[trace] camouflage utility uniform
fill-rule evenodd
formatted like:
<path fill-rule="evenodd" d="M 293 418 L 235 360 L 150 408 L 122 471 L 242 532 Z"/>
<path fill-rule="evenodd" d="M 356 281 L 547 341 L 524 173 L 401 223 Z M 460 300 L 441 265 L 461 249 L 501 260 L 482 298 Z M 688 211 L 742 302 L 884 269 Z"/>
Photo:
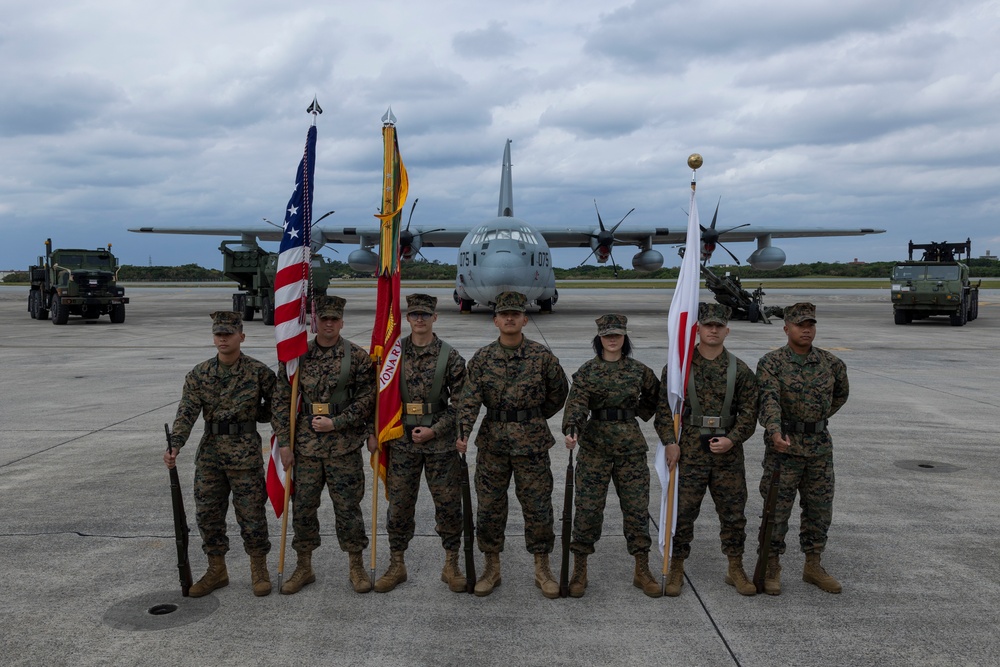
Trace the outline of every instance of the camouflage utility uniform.
<path fill-rule="evenodd" d="M 252 556 L 266 555 L 270 550 L 265 505 L 266 499 L 261 438 L 257 432 L 256 423 L 269 421 L 271 417 L 271 401 L 275 386 L 275 372 L 259 361 L 242 353 L 233 365 L 225 366 L 216 357 L 199 364 L 187 374 L 170 439 L 172 448 L 182 448 L 200 414 L 205 418 L 205 429 L 196 454 L 194 491 L 197 521 L 206 556 L 223 556 L 230 547 L 225 529 L 229 495 L 233 494 L 233 505 L 246 552 Z"/>
<path fill-rule="evenodd" d="M 465 385 L 458 409 L 458 423 L 466 435 L 471 433 L 482 405 L 488 409 L 476 438 L 477 452 L 475 482 L 478 503 L 477 514 L 478 542 L 480 550 L 486 553 L 503 552 L 508 511 L 508 489 L 512 474 L 524 517 L 526 550 L 534 555 L 551 553 L 554 543 L 552 500 L 553 479 L 548 451 L 555 441 L 546 421 L 560 410 L 567 396 L 568 386 L 566 375 L 555 355 L 547 347 L 523 337 L 520 345 L 512 349 L 505 348 L 498 340 L 478 350 L 468 364 Z"/>
<path fill-rule="evenodd" d="M 365 475 L 361 451 L 375 404 L 375 368 L 368 353 L 341 336 L 337 343 L 328 349 L 318 345 L 315 339 L 309 342 L 307 352 L 298 360 L 299 391 L 304 404 L 304 413 L 297 415 L 294 454 L 294 477 L 293 548 L 300 553 L 310 553 L 320 545 L 318 510 L 324 483 L 328 488 L 335 512 L 337 537 L 342 551 L 358 553 L 369 545 L 360 504 L 364 495 Z M 280 447 L 289 445 L 289 418 L 291 389 L 284 364 L 280 364 L 277 384 L 273 425 Z M 330 404 L 330 415 L 335 429 L 321 434 L 313 430 L 309 413 L 312 404 Z M 344 363 L 350 365 L 340 402 L 335 395 Z"/>
<path fill-rule="evenodd" d="M 650 550 L 651 542 L 648 525 L 650 475 L 647 460 L 647 444 L 636 421 L 636 417 L 648 422 L 655 412 L 659 388 L 655 373 L 644 364 L 627 356 L 611 363 L 596 356 L 582 365 L 574 375 L 564 413 L 562 429 L 567 435 L 574 426 L 578 433 L 580 449 L 575 472 L 575 512 L 571 550 L 579 554 L 592 554 L 601 535 L 609 481 L 613 482 L 620 501 L 628 552 L 632 555 Z"/>
<path fill-rule="evenodd" d="M 710 360 L 703 358 L 696 346 L 692 359 L 687 391 L 696 391 L 702 417 L 732 418 L 728 425 L 709 429 L 707 435 L 728 437 L 734 444 L 729 451 L 717 454 L 703 449 L 700 441 L 705 421 L 692 419 L 690 397 L 685 400 L 680 442 L 678 511 L 672 554 L 675 558 L 686 559 L 690 553 L 690 546 L 694 533 L 694 523 L 699 514 L 706 489 L 710 491 L 719 517 L 722 552 L 728 556 L 743 556 L 745 538 L 747 490 L 743 444 L 753 433 L 756 427 L 758 393 L 756 378 L 747 365 L 726 349 L 717 358 Z M 665 367 L 661 379 L 660 403 L 654 424 L 661 441 L 667 445 L 677 442 L 675 437 L 672 411 L 668 401 L 667 372 Z M 731 356 L 736 360 L 736 379 L 729 415 L 722 414 L 727 388 L 727 375 Z"/>
<path fill-rule="evenodd" d="M 422 468 L 435 505 L 436 530 L 446 551 L 456 551 L 460 548 L 462 524 L 459 459 L 454 450 L 456 408 L 448 398 L 457 399 L 465 378 L 465 359 L 452 347 L 448 354 L 438 405 L 429 406 L 434 412 L 421 416 L 403 411 L 404 437 L 391 442 L 389 453 L 388 487 L 389 501 L 387 527 L 391 551 L 404 551 L 413 536 L 415 527 L 414 516 Z M 409 336 L 402 339 L 402 380 L 406 385 L 407 403 L 415 406 L 429 401 L 443 342 L 434 334 L 433 342 L 422 348 L 413 345 Z M 410 434 L 414 426 L 427 426 L 435 432 L 433 440 L 418 444 L 411 441 Z"/>
<path fill-rule="evenodd" d="M 833 354 L 813 346 L 806 355 L 797 355 L 787 345 L 763 356 L 758 363 L 757 376 L 760 386 L 760 423 L 765 429 L 766 452 L 763 464 L 764 472 L 760 486 L 762 496 L 766 498 L 768 486 L 777 458 L 781 459 L 780 482 L 771 545 L 772 553 L 783 554 L 786 547 L 785 538 L 796 493 L 800 494 L 801 515 L 799 540 L 802 551 L 807 554 L 821 554 L 826 544 L 828 530 L 831 523 L 834 491 L 833 443 L 825 422 L 848 401 L 849 388 L 846 365 Z M 772 435 L 783 431 L 792 444 L 786 454 L 777 454 L 772 447 Z"/>

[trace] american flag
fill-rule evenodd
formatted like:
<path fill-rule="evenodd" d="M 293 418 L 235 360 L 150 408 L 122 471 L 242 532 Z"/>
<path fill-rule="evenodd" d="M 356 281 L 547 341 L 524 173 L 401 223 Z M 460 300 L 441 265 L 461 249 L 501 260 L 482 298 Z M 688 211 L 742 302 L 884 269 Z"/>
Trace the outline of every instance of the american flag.
<path fill-rule="evenodd" d="M 274 285 L 274 323 L 278 361 L 284 363 L 290 383 L 297 372 L 298 360 L 307 350 L 307 301 L 309 293 L 310 239 L 317 130 L 314 125 L 309 128 L 303 157 L 298 168 L 295 187 L 287 205 Z M 267 492 L 277 516 L 282 516 L 285 493 L 284 482 L 276 438 L 272 437 L 271 449 L 266 478 Z M 297 412 L 295 405 L 291 407 L 292 420 Z"/>

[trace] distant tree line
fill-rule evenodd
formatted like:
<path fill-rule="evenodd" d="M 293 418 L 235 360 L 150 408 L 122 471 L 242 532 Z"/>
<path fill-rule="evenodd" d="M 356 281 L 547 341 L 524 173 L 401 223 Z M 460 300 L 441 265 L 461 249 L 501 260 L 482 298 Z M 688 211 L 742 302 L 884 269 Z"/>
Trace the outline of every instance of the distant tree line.
<path fill-rule="evenodd" d="M 895 262 L 847 263 L 814 262 L 810 263 L 786 265 L 776 270 L 761 271 L 745 266 L 711 266 L 714 273 L 721 275 L 728 271 L 739 276 L 744 280 L 758 280 L 778 278 L 840 277 L 847 278 L 889 278 Z M 180 266 L 146 266 L 122 265 L 117 278 L 122 282 L 217 281 L 227 280 L 221 270 L 203 268 L 193 263 Z M 453 280 L 457 266 L 434 260 L 401 263 L 402 278 L 406 280 Z M 554 268 L 557 280 L 614 280 L 614 267 L 587 264 L 571 268 Z M 678 267 L 663 268 L 650 274 L 618 266 L 619 279 L 676 279 L 679 271 Z M 979 258 L 968 260 L 973 277 L 1000 277 L 1000 261 Z M 330 261 L 334 276 L 345 278 L 370 278 L 370 275 L 357 272 L 344 262 Z M 3 278 L 6 283 L 28 283 L 28 272 L 15 272 Z"/>

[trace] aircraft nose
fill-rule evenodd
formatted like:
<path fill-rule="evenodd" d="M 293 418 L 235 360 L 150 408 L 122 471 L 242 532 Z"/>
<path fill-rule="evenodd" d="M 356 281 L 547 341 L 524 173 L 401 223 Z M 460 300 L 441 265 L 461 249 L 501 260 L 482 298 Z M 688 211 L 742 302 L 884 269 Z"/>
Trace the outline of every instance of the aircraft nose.
<path fill-rule="evenodd" d="M 526 266 L 526 258 L 521 256 L 520 252 L 504 250 L 496 250 L 481 257 L 480 265 L 483 269 L 492 270 L 506 270 Z"/>

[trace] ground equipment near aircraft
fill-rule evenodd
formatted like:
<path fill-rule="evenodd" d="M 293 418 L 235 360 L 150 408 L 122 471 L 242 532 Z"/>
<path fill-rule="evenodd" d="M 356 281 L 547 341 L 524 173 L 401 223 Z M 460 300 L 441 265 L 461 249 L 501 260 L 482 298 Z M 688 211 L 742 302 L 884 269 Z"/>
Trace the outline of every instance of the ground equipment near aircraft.
<path fill-rule="evenodd" d="M 277 270 L 278 254 L 273 252 L 267 252 L 254 242 L 243 240 L 224 240 L 219 248 L 223 255 L 224 275 L 238 282 L 240 292 L 233 294 L 233 310 L 242 314 L 244 321 L 252 321 L 259 311 L 264 325 L 274 325 L 274 281 Z M 333 269 L 323 256 L 313 254 L 311 258 L 310 275 L 313 296 L 321 296 L 326 294 L 326 290 L 333 275 Z M 307 307 L 311 310 L 311 298 Z"/>
<path fill-rule="evenodd" d="M 86 319 L 95 319 L 104 314 L 109 314 L 112 323 L 122 323 L 125 319 L 125 306 L 130 300 L 124 296 L 124 288 L 117 285 L 118 261 L 111 252 L 111 245 L 93 250 L 79 249 L 52 249 L 51 238 L 45 241 L 45 256 L 38 258 L 37 265 L 29 267 L 30 290 L 28 300 L 28 312 L 33 319 L 45 320 L 50 317 L 55 325 L 65 325 L 70 315 L 79 315 Z"/>
<path fill-rule="evenodd" d="M 732 311 L 731 319 L 748 319 L 751 323 L 762 322 L 770 325 L 769 316 L 783 317 L 783 308 L 773 306 L 765 307 L 762 302 L 765 293 L 760 285 L 751 293 L 743 288 L 740 278 L 727 272 L 725 276 L 719 277 L 703 264 L 700 269 L 706 282 L 706 287 L 714 293 L 717 302 L 729 307 Z"/>
<path fill-rule="evenodd" d="M 895 264 L 892 273 L 891 297 L 894 313 L 894 322 L 898 325 L 910 324 L 913 320 L 936 315 L 948 315 L 952 326 L 962 326 L 978 317 L 978 308 L 980 281 L 973 285 L 969 279 L 969 266 L 961 260 L 964 253 L 966 263 L 971 254 L 971 239 L 963 243 L 938 243 L 914 244 L 911 240 L 908 245 L 908 260 Z M 913 250 L 922 250 L 923 254 L 920 261 L 913 261 Z"/>

